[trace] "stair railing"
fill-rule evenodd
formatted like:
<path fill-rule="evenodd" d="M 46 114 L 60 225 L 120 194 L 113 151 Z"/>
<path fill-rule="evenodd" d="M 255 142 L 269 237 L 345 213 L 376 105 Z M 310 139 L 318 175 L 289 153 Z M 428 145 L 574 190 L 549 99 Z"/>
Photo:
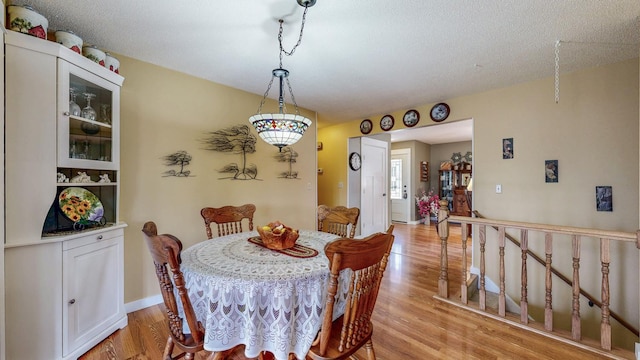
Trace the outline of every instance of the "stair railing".
<path fill-rule="evenodd" d="M 579 343 L 582 339 L 581 332 L 580 307 L 579 299 L 581 294 L 601 308 L 600 333 L 600 346 L 602 350 L 612 351 L 610 316 L 615 318 L 619 323 L 632 331 L 637 335 L 638 331 L 610 310 L 609 272 L 610 258 L 610 241 L 632 242 L 640 250 L 640 230 L 635 233 L 563 226 L 479 218 L 473 218 L 449 215 L 446 204 L 441 203 L 438 219 L 437 228 L 441 243 L 441 257 L 438 284 L 438 297 L 445 299 L 449 299 L 447 242 L 449 231 L 449 222 L 460 223 L 462 244 L 462 266 L 461 303 L 467 304 L 467 243 L 469 223 L 478 230 L 478 239 L 480 248 L 479 307 L 480 311 L 486 311 L 486 293 L 485 274 L 486 270 L 485 247 L 487 238 L 486 233 L 487 226 L 496 229 L 498 233 L 499 269 L 498 315 L 503 319 L 506 315 L 505 270 L 505 239 L 510 238 L 505 229 L 519 229 L 521 240 L 518 244 L 522 252 L 521 271 L 520 323 L 526 326 L 529 322 L 527 294 L 527 257 L 531 256 L 545 266 L 545 292 L 544 329 L 547 335 L 553 335 L 552 286 L 552 274 L 557 275 L 572 286 L 571 327 L 571 339 Z M 579 277 L 580 259 L 580 246 L 582 237 L 598 238 L 600 243 L 601 283 L 601 298 L 598 302 L 594 297 L 581 290 Z M 572 280 L 568 279 L 552 267 L 552 247 L 554 235 L 570 235 L 572 244 Z M 544 234 L 545 252 L 544 260 L 532 253 L 528 248 L 529 232 L 540 232 Z"/>
<path fill-rule="evenodd" d="M 610 316 L 636 336 L 640 336 L 640 331 L 611 309 L 609 311 Z M 588 293 L 585 289 L 579 288 L 579 293 L 591 303 L 599 308 L 602 308 L 602 303 L 594 296 Z M 550 272 L 569 286 L 573 288 L 573 283 L 570 279 L 551 265 Z M 543 259 L 527 248 L 526 254 L 540 264 L 546 267 L 548 262 L 550 266 L 550 260 Z M 505 237 L 516 246 L 523 248 L 523 244 L 509 234 L 505 234 Z M 485 219 L 478 211 L 474 210 L 473 213 L 475 217 Z M 494 230 L 499 231 L 498 227 L 492 226 Z M 526 264 L 526 259 L 523 259 L 523 264 Z M 463 302 L 467 304 L 467 301 Z M 524 246 L 525 250 L 526 246 Z"/>

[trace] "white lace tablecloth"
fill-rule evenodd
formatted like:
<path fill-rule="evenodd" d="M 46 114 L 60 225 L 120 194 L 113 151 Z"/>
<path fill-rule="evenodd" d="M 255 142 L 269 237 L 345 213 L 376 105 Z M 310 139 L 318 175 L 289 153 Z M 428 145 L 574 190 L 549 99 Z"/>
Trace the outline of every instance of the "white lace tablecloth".
<path fill-rule="evenodd" d="M 328 260 L 324 254 L 324 245 L 337 237 L 331 234 L 313 231 L 301 231 L 297 243 L 318 250 L 319 254 L 311 258 L 297 258 L 271 250 L 249 242 L 247 238 L 259 235 L 256 231 L 230 235 L 201 242 L 182 252 L 182 268 L 191 300 L 197 317 L 205 327 L 205 349 L 212 351 L 226 350 L 240 344 L 245 344 L 245 357 L 257 357 L 261 351 L 271 351 L 278 360 L 286 360 L 290 352 L 300 359 L 304 359 L 321 325 L 324 302 L 329 275 Z"/>

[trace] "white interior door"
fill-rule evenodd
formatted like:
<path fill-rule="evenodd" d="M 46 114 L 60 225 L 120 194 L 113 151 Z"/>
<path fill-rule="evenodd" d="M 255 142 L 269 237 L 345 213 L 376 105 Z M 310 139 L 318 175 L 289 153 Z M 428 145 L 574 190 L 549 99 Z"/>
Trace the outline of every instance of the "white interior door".
<path fill-rule="evenodd" d="M 362 157 L 361 178 L 361 234 L 366 236 L 375 232 L 383 232 L 387 230 L 389 221 L 389 185 L 388 181 L 389 143 L 387 142 L 363 137 L 361 140 L 361 153 Z"/>
<path fill-rule="evenodd" d="M 395 222 L 401 222 L 408 223 L 410 214 L 409 205 L 412 203 L 409 198 L 409 189 L 411 189 L 410 158 L 410 149 L 391 150 L 390 188 L 391 210 L 391 220 Z"/>

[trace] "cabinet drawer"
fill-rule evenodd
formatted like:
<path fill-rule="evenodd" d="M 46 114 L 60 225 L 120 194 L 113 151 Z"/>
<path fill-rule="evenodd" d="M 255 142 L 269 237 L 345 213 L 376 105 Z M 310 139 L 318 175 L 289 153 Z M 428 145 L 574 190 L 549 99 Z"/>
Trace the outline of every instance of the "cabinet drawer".
<path fill-rule="evenodd" d="M 124 235 L 124 230 L 121 228 L 117 229 L 114 229 L 98 231 L 93 232 L 85 236 L 65 241 L 64 240 L 63 247 L 63 251 L 73 249 L 82 246 L 103 241 L 119 237 Z"/>

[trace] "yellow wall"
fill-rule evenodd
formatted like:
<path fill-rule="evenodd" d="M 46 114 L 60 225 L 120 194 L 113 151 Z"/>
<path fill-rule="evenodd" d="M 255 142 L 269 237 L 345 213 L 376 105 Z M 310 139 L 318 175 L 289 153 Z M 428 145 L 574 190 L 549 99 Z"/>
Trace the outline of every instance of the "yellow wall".
<path fill-rule="evenodd" d="M 635 232 L 638 227 L 639 169 L 639 93 L 638 88 L 639 76 L 638 58 L 624 62 L 560 75 L 560 103 L 554 103 L 554 78 L 549 78 L 445 101 L 451 106 L 451 114 L 446 121 L 474 118 L 473 162 L 474 166 L 474 208 L 488 218 L 555 224 Z M 638 254 L 634 246 L 612 245 L 611 275 L 612 308 L 637 327 L 639 317 L 637 268 Z M 337 152 L 329 159 L 318 156 L 318 162 L 328 176 L 319 177 L 319 201 L 346 202 L 346 190 L 337 191 L 334 184 L 346 175 L 346 153 Z M 582 286 L 591 294 L 600 295 L 598 247 L 596 242 L 584 240 L 581 267 Z M 347 136 L 359 136 L 360 118 L 349 123 L 331 126 L 324 123 L 318 132 L 318 139 L 328 148 L 343 149 Z M 613 186 L 613 212 L 597 212 L 595 206 L 595 188 L 598 184 Z M 569 247 L 556 240 L 554 251 L 554 265 L 565 274 L 571 275 Z M 544 160 L 559 160 L 559 183 L 545 183 Z M 502 138 L 514 138 L 515 159 L 503 160 L 501 152 Z M 516 259 L 507 264 L 508 277 L 519 278 L 519 255 L 512 249 L 509 259 Z M 419 125 L 434 125 L 426 116 L 433 104 L 415 107 L 423 115 Z M 585 318 L 597 321 L 596 313 L 583 302 L 582 309 Z M 497 250 L 487 249 L 488 263 L 497 263 Z M 554 303 L 554 311 L 567 311 L 557 304 L 567 295 L 559 294 Z M 637 338 L 616 339 L 615 343 L 623 342 L 629 348 Z M 507 290 L 514 299 L 519 299 L 519 286 Z M 474 249 L 473 265 L 478 268 L 479 256 L 477 245 Z M 539 303 L 540 297 L 530 288 L 530 301 Z M 584 326 L 583 333 L 595 332 L 600 327 Z M 532 247 L 538 254 L 545 254 L 534 240 Z M 502 184 L 503 194 L 495 194 L 495 184 Z M 531 283 L 542 281 L 541 276 L 530 276 Z M 401 118 L 403 111 L 392 113 L 395 118 Z M 497 273 L 489 273 L 489 277 L 498 280 Z M 374 134 L 382 131 L 374 125 Z M 631 277 L 627 269 L 634 269 Z"/>
<path fill-rule="evenodd" d="M 262 98 L 258 96 L 118 55 L 121 64 L 120 70 L 125 79 L 121 95 L 121 189 L 120 218 L 129 225 L 125 232 L 125 303 L 160 294 L 151 259 L 141 237 L 141 230 L 145 221 L 152 220 L 156 222 L 161 233 L 170 233 L 180 238 L 186 247 L 206 238 L 203 221 L 200 215 L 200 209 L 207 206 L 237 205 L 252 203 L 256 205 L 255 224 L 260 225 L 277 219 L 294 228 L 315 229 L 316 189 L 316 128 L 315 113 L 303 110 L 302 114 L 310 118 L 314 123 L 299 142 L 292 147 L 300 154 L 293 170 L 299 172 L 298 179 L 278 179 L 279 173 L 287 170 L 287 164 L 276 161 L 277 149 L 258 138 L 255 153 L 248 155 L 248 163 L 257 164 L 259 180 L 238 180 L 218 179 L 229 175 L 216 171 L 229 163 L 241 163 L 241 156 L 205 150 L 201 140 L 209 132 L 235 125 L 250 125 L 247 118 L 254 114 Z M 187 178 L 163 177 L 163 173 L 171 168 L 164 165 L 162 157 L 180 150 L 186 150 L 194 158 L 187 168 L 193 175 Z M 277 110 L 275 101 L 268 101 L 264 108 L 265 112 Z"/>
<path fill-rule="evenodd" d="M 347 161 L 348 155 L 347 150 L 348 138 L 360 135 L 359 124 L 349 123 L 323 128 L 323 138 L 318 137 L 318 141 L 323 142 L 323 149 L 317 152 L 318 167 L 323 168 L 323 174 L 318 174 L 318 204 L 324 204 L 330 206 L 343 205 L 347 204 L 347 186 L 339 187 L 338 183 L 347 184 L 347 174 L 348 166 Z M 320 130 L 318 130 L 318 136 L 320 134 Z"/>

